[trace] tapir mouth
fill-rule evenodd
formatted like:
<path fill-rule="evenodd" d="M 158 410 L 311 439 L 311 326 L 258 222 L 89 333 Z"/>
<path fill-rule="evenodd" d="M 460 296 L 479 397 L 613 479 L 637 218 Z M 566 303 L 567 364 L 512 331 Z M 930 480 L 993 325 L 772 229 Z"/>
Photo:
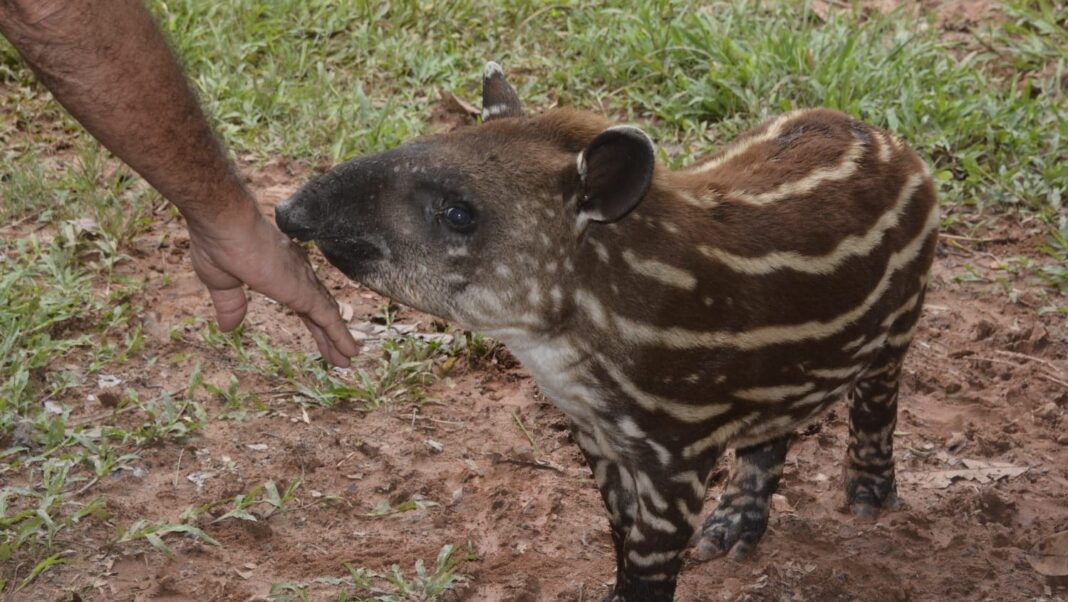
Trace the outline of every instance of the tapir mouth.
<path fill-rule="evenodd" d="M 369 272 L 374 264 L 385 257 L 381 248 L 371 241 L 350 237 L 318 237 L 313 238 L 317 246 L 328 261 L 352 279 L 359 280 Z"/>

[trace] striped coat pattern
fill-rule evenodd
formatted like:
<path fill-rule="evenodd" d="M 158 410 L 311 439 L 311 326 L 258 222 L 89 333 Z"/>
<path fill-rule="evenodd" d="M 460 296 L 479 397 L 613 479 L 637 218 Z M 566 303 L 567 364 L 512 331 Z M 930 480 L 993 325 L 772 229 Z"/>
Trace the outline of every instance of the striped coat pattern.
<path fill-rule="evenodd" d="M 940 223 L 934 187 L 925 164 L 896 136 L 833 110 L 792 111 L 763 123 L 718 152 L 676 172 L 660 166 L 651 140 L 637 128 L 613 126 L 597 115 L 563 108 L 528 117 L 499 67 L 490 62 L 483 76 L 483 125 L 414 141 L 386 152 L 353 159 L 310 183 L 277 209 L 279 227 L 295 237 L 316 241 L 328 259 L 355 280 L 398 300 L 498 338 L 509 346 L 546 394 L 571 419 L 573 436 L 587 460 L 605 503 L 616 553 L 617 581 L 606 601 L 672 600 L 684 550 L 694 542 L 698 557 L 746 556 L 765 532 L 771 496 L 778 484 L 791 434 L 842 398 L 848 405 L 850 435 L 843 478 L 847 503 L 857 515 L 871 517 L 896 503 L 893 448 L 900 370 L 920 314 Z M 710 515 L 701 521 L 707 478 L 721 453 L 735 448 L 737 458 L 723 496 Z"/>

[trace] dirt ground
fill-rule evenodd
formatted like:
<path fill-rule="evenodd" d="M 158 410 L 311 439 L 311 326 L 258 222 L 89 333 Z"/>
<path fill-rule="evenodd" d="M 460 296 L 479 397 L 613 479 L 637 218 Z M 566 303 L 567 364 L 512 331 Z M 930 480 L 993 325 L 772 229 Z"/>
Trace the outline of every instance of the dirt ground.
<path fill-rule="evenodd" d="M 272 584 L 344 575 L 343 563 L 386 572 L 394 562 L 409 571 L 417 558 L 431 564 L 442 545 L 454 544 L 474 557 L 459 565 L 466 582 L 445 596 L 455 600 L 600 600 L 612 578 L 614 565 L 605 515 L 589 471 L 569 437 L 564 416 L 542 398 L 524 370 L 504 355 L 460 370 L 430 388 L 431 402 L 364 411 L 346 405 L 306 413 L 284 399 L 269 402 L 267 415 L 244 421 L 212 421 L 183 445 L 167 444 L 145 451 L 136 471 L 122 471 L 84 496 L 103 497 L 116 520 L 148 519 L 175 522 L 186 507 L 233 497 L 270 478 L 283 485 L 302 477 L 292 509 L 255 524 L 234 520 L 200 525 L 223 545 L 211 546 L 172 536 L 167 540 L 178 557 L 171 561 L 150 547 L 101 548 L 114 535 L 102 527 L 81 532 L 78 552 L 17 595 L 26 600 L 54 600 L 89 584 L 106 600 L 264 600 Z M 846 439 L 844 413 L 840 407 L 795 439 L 767 535 L 750 561 L 688 562 L 680 581 L 679 600 L 1068 600 L 1064 585 L 1042 577 L 1026 562 L 1025 553 L 1049 534 L 1068 529 L 1068 333 L 1063 315 L 1036 311 L 1062 299 L 1045 299 L 1038 285 L 1001 268 L 1005 257 L 1028 256 L 1039 262 L 1040 228 L 1006 223 L 989 239 L 943 238 L 919 335 L 907 362 L 896 443 L 902 507 L 871 524 L 844 514 L 841 471 Z M 191 270 L 184 227 L 164 214 L 135 243 L 133 257 L 120 270 L 145 276 L 149 282 L 138 302 L 154 310 L 144 317 L 147 354 L 162 358 L 154 367 L 133 361 L 118 377 L 135 389 L 183 389 L 194 359 L 204 362 L 206 380 L 226 388 L 233 364 L 228 354 L 202 344 L 188 317 L 212 315 L 207 296 Z M 252 299 L 249 325 L 290 349 L 313 351 L 312 341 L 293 316 L 258 295 Z M 314 256 L 324 278 L 340 300 L 354 306 L 352 324 L 366 322 L 385 301 L 348 280 Z M 308 177 L 304 169 L 272 164 L 249 181 L 268 210 Z M 982 467 L 975 462 L 996 462 L 1026 470 L 990 483 L 961 478 L 948 485 L 931 472 Z M 438 503 L 425 509 L 374 518 L 366 516 L 383 499 L 395 504 L 413 498 Z M 80 390 L 84 403 L 73 418 L 101 414 L 98 390 Z M 431 318 L 402 308 L 398 321 L 427 332 Z M 705 509 L 711 511 L 730 466 L 725 458 Z M 239 373 L 242 390 L 264 391 L 264 378 Z M 308 589 L 310 599 L 336 599 L 337 588 L 320 585 Z M 211 417 L 223 412 L 221 400 L 203 399 Z M 186 335 L 175 341 L 170 328 L 185 328 Z M 533 449 L 517 418 L 538 444 Z M 316 503 L 333 495 L 338 503 Z"/>

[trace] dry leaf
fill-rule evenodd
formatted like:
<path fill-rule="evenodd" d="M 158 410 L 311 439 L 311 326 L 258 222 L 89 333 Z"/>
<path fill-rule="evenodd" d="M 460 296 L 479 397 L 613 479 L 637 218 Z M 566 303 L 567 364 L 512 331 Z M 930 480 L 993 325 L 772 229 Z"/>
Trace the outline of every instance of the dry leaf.
<path fill-rule="evenodd" d="M 794 507 L 790 504 L 789 500 L 783 495 L 777 493 L 772 495 L 771 502 L 771 507 L 778 513 L 794 513 L 795 511 Z"/>
<path fill-rule="evenodd" d="M 461 99 L 448 90 L 442 89 L 439 92 L 441 105 L 447 112 L 456 114 L 467 115 L 473 117 L 477 117 L 481 114 L 477 108 Z"/>
<path fill-rule="evenodd" d="M 1049 577 L 1068 577 L 1068 531 L 1063 531 L 1050 536 L 1026 553 L 1026 558 L 1036 572 Z"/>
<path fill-rule="evenodd" d="M 98 376 L 98 388 L 104 389 L 116 387 L 122 383 L 123 381 L 116 376 L 107 374 L 102 374 Z"/>
<path fill-rule="evenodd" d="M 821 20 L 825 22 L 828 20 L 830 9 L 830 5 L 828 2 L 821 0 L 812 0 L 810 7 L 813 13 L 815 13 Z"/>
<path fill-rule="evenodd" d="M 899 475 L 899 480 L 903 483 L 914 484 L 921 488 L 936 489 L 948 488 L 956 480 L 962 479 L 975 481 L 979 483 L 992 483 L 999 480 L 1018 476 L 1027 471 L 1028 467 L 1014 466 L 1009 464 L 969 459 L 962 459 L 961 462 L 965 469 L 931 471 L 923 472 L 904 472 Z"/>
<path fill-rule="evenodd" d="M 98 224 L 96 220 L 88 217 L 84 217 L 73 220 L 70 222 L 75 231 L 76 234 L 90 233 L 98 229 Z"/>
<path fill-rule="evenodd" d="M 338 302 L 338 307 L 342 320 L 347 323 L 351 320 L 354 314 L 354 310 L 351 304 L 341 301 Z"/>

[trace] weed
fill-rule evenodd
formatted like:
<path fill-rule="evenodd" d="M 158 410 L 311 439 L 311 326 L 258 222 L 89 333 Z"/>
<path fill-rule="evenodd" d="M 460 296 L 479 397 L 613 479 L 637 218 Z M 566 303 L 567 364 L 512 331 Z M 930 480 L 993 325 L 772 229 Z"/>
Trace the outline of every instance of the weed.
<path fill-rule="evenodd" d="M 286 488 L 284 494 L 280 494 L 273 480 L 269 480 L 260 485 L 255 486 L 247 493 L 236 496 L 233 501 L 233 508 L 212 521 L 216 523 L 229 518 L 235 518 L 255 522 L 261 519 L 267 519 L 275 513 L 283 510 L 284 506 L 294 499 L 295 491 L 302 484 L 299 479 L 290 483 Z M 258 517 L 250 512 L 250 508 L 256 506 L 263 506 L 267 508 L 258 512 Z"/>
<path fill-rule="evenodd" d="M 383 500 L 376 504 L 372 510 L 363 516 L 371 518 L 378 518 L 407 512 L 417 510 L 422 510 L 439 505 L 435 502 L 421 499 L 412 498 L 395 505 L 391 505 L 388 500 Z"/>
<path fill-rule="evenodd" d="M 139 519 L 126 528 L 119 527 L 116 538 L 112 545 L 118 545 L 137 541 L 143 539 L 147 541 L 157 550 L 169 558 L 174 558 L 174 552 L 162 541 L 165 535 L 173 533 L 183 533 L 195 539 L 210 545 L 218 545 L 220 544 L 197 527 L 184 524 L 152 523 Z"/>
<path fill-rule="evenodd" d="M 396 563 L 385 574 L 362 568 L 356 568 L 348 563 L 344 565 L 349 574 L 345 577 L 322 577 L 304 582 L 277 583 L 272 585 L 269 598 L 273 600 L 295 601 L 308 599 L 308 590 L 328 588 L 335 589 L 338 602 L 407 602 L 411 601 L 430 602 L 437 599 L 443 593 L 463 583 L 465 579 L 457 573 L 460 563 L 476 558 L 471 552 L 457 556 L 455 546 L 449 544 L 442 547 L 437 556 L 432 570 L 428 570 L 421 559 L 416 561 L 414 567 L 414 576 L 408 578 Z"/>
<path fill-rule="evenodd" d="M 77 524 L 88 515 L 102 521 L 106 516 L 102 502 L 99 498 L 81 505 L 65 499 L 71 465 L 68 461 L 50 460 L 43 465 L 40 487 L 5 487 L 0 490 L 0 565 L 6 568 L 0 572 L 0 592 L 4 592 L 3 583 L 9 583 L 16 592 L 29 584 L 47 569 L 61 562 L 63 553 L 52 552 L 57 538 L 61 532 Z M 32 560 L 33 566 L 29 575 L 20 581 L 16 580 L 19 563 L 14 562 L 15 558 Z"/>

